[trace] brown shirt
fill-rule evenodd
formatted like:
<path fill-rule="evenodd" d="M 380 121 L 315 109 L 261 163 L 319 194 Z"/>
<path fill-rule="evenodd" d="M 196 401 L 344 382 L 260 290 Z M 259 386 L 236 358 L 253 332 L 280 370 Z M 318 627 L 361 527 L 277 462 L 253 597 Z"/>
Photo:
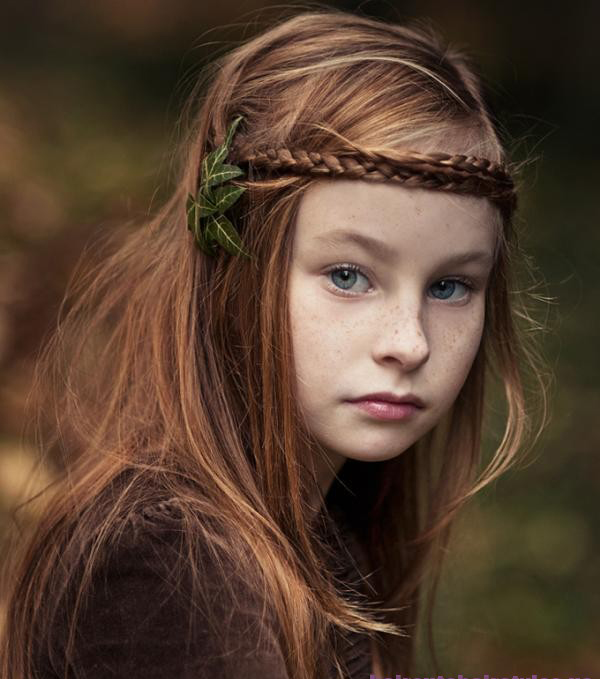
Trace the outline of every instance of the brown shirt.
<path fill-rule="evenodd" d="M 135 515 L 102 568 L 94 575 L 91 594 L 78 622 L 74 657 L 69 665 L 68 677 L 75 679 L 213 679 L 217 677 L 243 677 L 247 679 L 289 679 L 282 651 L 273 628 L 266 623 L 256 600 L 242 593 L 231 604 L 222 603 L 219 616 L 205 616 L 192 630 L 188 629 L 187 605 L 189 601 L 184 583 L 174 589 L 169 581 L 177 549 L 177 515 L 173 501 L 158 501 Z M 364 592 L 366 586 L 360 581 L 366 559 L 342 516 L 334 510 L 333 517 L 319 524 L 327 540 L 334 545 L 336 559 L 335 570 L 338 578 Z M 335 638 L 336 647 L 347 669 L 346 679 L 367 679 L 372 669 L 369 639 L 365 635 L 350 634 Z M 63 677 L 65 668 L 64 649 L 66 634 L 59 618 L 48 648 L 44 645 L 36 664 L 39 679 Z M 219 604 L 223 574 L 203 564 L 206 580 L 202 584 L 210 589 L 212 599 Z M 336 676 L 332 668 L 326 679 Z"/>

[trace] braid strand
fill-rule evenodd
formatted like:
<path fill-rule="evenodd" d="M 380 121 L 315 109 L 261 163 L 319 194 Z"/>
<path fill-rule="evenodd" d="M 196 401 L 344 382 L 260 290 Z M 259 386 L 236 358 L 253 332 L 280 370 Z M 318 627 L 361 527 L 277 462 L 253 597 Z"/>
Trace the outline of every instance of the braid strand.
<path fill-rule="evenodd" d="M 250 164 L 255 168 L 277 173 L 336 177 L 369 181 L 392 181 L 410 188 L 426 188 L 487 197 L 510 216 L 516 207 L 516 195 L 513 180 L 503 166 L 487 159 L 474 156 L 452 155 L 440 152 L 424 154 L 415 151 L 395 152 L 385 155 L 373 152 L 349 151 L 338 153 L 323 153 L 284 146 L 276 147 L 254 148 L 241 146 L 234 150 L 233 162 Z"/>

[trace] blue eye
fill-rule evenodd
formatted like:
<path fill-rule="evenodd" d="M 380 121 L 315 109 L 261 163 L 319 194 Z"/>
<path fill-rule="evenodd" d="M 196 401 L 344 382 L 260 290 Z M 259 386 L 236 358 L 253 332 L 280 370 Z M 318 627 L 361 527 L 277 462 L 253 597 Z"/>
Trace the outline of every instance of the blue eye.
<path fill-rule="evenodd" d="M 338 293 L 348 296 L 356 296 L 370 291 L 369 278 L 358 265 L 351 264 L 341 264 L 330 268 L 326 273 L 329 280 L 334 284 L 329 286 Z M 452 300 L 457 301 L 465 299 L 469 297 L 474 288 L 473 284 L 469 280 L 458 277 L 450 277 L 441 279 L 431 286 L 430 290 L 438 290 L 442 293 L 440 296 L 433 294 L 434 298 L 440 300 Z M 362 276 L 367 282 L 367 289 L 356 291 L 352 289 L 356 287 L 357 280 Z M 462 287 L 465 291 L 461 296 L 453 296 L 458 287 Z"/>
<path fill-rule="evenodd" d="M 473 288 L 467 281 L 456 278 L 447 278 L 439 281 L 432 286 L 432 290 L 437 288 L 442 291 L 442 296 L 435 298 L 445 300 L 451 298 L 457 286 L 461 286 L 466 289 L 466 293 L 459 297 L 459 300 L 467 296 Z"/>
<path fill-rule="evenodd" d="M 334 280 L 336 289 L 343 291 L 350 290 L 355 284 L 358 276 L 363 276 L 368 282 L 368 278 L 357 265 L 350 264 L 339 265 L 327 272 L 330 277 L 330 280 Z M 350 293 L 354 295 L 358 293 Z"/>

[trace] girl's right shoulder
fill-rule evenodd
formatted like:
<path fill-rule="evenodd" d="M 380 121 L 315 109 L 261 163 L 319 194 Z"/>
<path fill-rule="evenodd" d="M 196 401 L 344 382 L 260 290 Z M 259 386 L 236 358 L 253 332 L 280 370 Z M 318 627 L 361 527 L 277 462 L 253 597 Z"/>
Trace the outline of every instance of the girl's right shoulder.
<path fill-rule="evenodd" d="M 277 634 L 255 592 L 223 549 L 217 550 L 207 536 L 200 521 L 196 532 L 190 518 L 193 514 L 180 498 L 157 495 L 135 505 L 106 542 L 88 583 L 76 623 L 75 648 L 68 650 L 70 629 L 67 624 L 54 626 L 48 656 L 53 671 L 61 677 L 70 661 L 69 670 L 86 679 L 114 676 L 149 678 L 228 676 L 243 668 L 247 677 L 287 678 L 287 673 Z"/>

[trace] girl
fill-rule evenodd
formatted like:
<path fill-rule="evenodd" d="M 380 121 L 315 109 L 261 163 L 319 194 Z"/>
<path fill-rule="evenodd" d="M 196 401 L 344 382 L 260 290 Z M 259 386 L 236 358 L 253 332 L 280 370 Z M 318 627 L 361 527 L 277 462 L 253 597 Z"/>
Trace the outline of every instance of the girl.
<path fill-rule="evenodd" d="M 320 10 L 293 15 L 216 61 L 193 117 L 174 194 L 150 225 L 118 239 L 77 283 L 68 309 L 39 360 L 34 407 L 40 418 L 41 448 L 61 462 L 56 482 L 47 489 L 43 512 L 27 539 L 21 538 L 10 572 L 2 649 L 2 677 L 195 677 L 232 676 L 313 679 L 411 674 L 420 601 L 425 585 L 437 582 L 442 552 L 459 506 L 509 467 L 533 430 L 524 397 L 524 369 L 531 368 L 545 390 L 529 334 L 526 343 L 514 320 L 529 318 L 522 299 L 511 287 L 518 250 L 513 225 L 516 197 L 514 176 L 483 98 L 480 83 L 466 57 L 422 25 L 398 26 L 338 11 Z M 488 381 L 497 376 L 509 404 L 503 439 L 490 461 L 480 469 L 480 447 Z"/>

